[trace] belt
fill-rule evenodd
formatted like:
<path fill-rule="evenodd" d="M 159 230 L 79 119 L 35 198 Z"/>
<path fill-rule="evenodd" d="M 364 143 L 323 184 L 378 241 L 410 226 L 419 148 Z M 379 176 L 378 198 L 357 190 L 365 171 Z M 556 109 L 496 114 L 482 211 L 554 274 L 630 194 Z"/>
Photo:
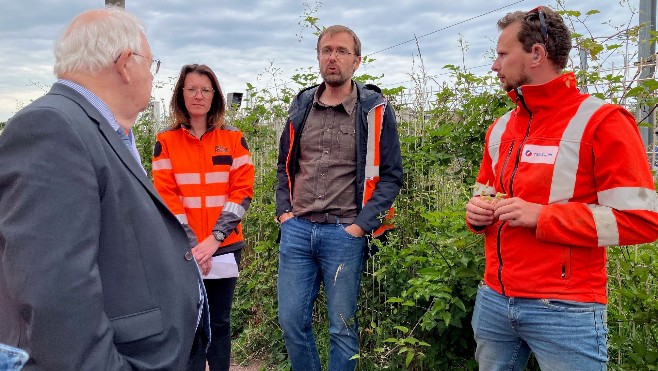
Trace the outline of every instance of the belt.
<path fill-rule="evenodd" d="M 355 221 L 355 217 L 341 217 L 327 213 L 314 212 L 299 216 L 299 217 L 315 223 L 335 224 L 339 223 L 346 224 L 350 224 Z"/>

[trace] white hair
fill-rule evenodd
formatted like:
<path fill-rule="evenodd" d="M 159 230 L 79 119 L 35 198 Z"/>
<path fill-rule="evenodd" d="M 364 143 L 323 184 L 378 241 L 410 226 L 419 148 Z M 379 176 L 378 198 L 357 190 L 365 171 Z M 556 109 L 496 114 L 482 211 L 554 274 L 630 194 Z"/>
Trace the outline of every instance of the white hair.
<path fill-rule="evenodd" d="M 54 50 L 55 58 L 54 73 L 58 76 L 71 73 L 83 73 L 96 74 L 102 69 L 114 63 L 123 51 L 128 50 L 139 53 L 142 46 L 142 36 L 145 28 L 137 17 L 121 8 L 114 6 L 109 6 L 105 8 L 86 11 L 75 17 L 62 33 L 55 45 Z M 141 58 L 137 58 L 138 63 L 142 63 Z"/>

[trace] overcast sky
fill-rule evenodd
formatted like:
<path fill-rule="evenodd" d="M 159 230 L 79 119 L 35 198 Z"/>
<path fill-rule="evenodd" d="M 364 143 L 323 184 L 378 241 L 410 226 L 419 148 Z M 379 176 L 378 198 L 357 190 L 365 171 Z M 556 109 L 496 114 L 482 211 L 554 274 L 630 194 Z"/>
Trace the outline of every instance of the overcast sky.
<path fill-rule="evenodd" d="M 144 21 L 153 54 L 163 62 L 155 81 L 154 96 L 167 102 L 171 96 L 172 82 L 184 63 L 206 63 L 217 73 L 224 92 L 244 92 L 247 83 L 263 86 L 271 83 L 269 70 L 276 69 L 281 82 L 287 82 L 297 69 L 312 67 L 312 71 L 318 71 L 314 48 L 317 39 L 309 29 L 299 26 L 304 14 L 310 10 L 320 26 L 343 24 L 353 29 L 362 41 L 362 54 L 376 59 L 358 72 L 385 76 L 379 83 L 384 86 L 409 85 L 409 75 L 417 50 L 415 41 L 407 42 L 417 36 L 427 73 L 440 77 L 445 73 L 442 68 L 446 64 L 465 65 L 476 73 L 483 74 L 489 69 L 497 35 L 496 21 L 511 10 L 530 10 L 540 4 L 535 0 L 459 0 L 326 0 L 321 3 L 314 0 L 222 1 L 214 0 L 125 0 L 127 9 Z M 54 41 L 65 26 L 75 15 L 87 9 L 102 7 L 105 0 L 3 0 L 0 15 L 0 121 L 5 121 L 20 108 L 47 91 L 56 78 L 52 74 Z M 637 25 L 638 21 L 632 10 L 638 8 L 639 0 L 616 0 L 594 1 L 564 0 L 567 9 L 586 11 L 596 8 L 602 12 L 588 19 L 588 26 L 597 29 L 604 23 Z M 469 48 L 463 58 L 458 41 L 460 34 Z M 543 3 L 554 7 L 555 0 Z"/>

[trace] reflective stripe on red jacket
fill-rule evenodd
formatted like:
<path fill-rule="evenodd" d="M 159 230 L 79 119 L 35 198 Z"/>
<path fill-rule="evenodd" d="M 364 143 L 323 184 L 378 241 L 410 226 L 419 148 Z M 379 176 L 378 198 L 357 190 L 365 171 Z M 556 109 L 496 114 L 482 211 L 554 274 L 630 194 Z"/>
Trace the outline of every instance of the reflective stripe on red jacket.
<path fill-rule="evenodd" d="M 543 205 L 536 228 L 510 227 L 507 223 L 498 221 L 482 230 L 472 230 L 485 233 L 485 247 L 486 265 L 484 278 L 487 285 L 498 292 L 513 297 L 544 298 L 607 303 L 606 255 L 604 246 L 637 244 L 655 241 L 658 237 L 658 200 L 643 144 L 633 116 L 621 107 L 604 102 L 577 90 L 575 76 L 570 72 L 542 85 L 525 85 L 508 94 L 518 106 L 494 122 L 486 134 L 486 145 L 474 195 L 503 193 L 530 202 Z"/>
<path fill-rule="evenodd" d="M 244 239 L 240 222 L 253 198 L 254 168 L 249 150 L 242 133 L 235 128 L 224 126 L 209 130 L 199 139 L 182 127 L 178 129 L 165 131 L 158 134 L 153 159 L 153 175 L 155 187 L 170 209 L 182 223 L 191 226 L 199 242 L 209 236 L 214 229 L 222 231 L 226 237 L 218 252 L 228 252 L 243 247 Z"/>

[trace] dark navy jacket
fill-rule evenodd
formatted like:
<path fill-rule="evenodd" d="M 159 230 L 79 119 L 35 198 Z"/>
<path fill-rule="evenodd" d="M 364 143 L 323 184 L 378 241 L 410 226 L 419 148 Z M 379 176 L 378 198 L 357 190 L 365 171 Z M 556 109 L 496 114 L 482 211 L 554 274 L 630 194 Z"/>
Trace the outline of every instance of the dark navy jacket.
<path fill-rule="evenodd" d="M 402 162 L 395 113 L 382 94 L 379 88 L 373 85 L 366 85 L 356 82 L 357 94 L 356 113 L 356 202 L 358 214 L 354 223 L 369 233 L 380 227 L 383 217 L 387 215 L 402 185 Z M 294 188 L 295 176 L 299 169 L 298 159 L 300 148 L 300 138 L 313 102 L 313 97 L 319 85 L 315 85 L 300 92 L 291 104 L 288 119 L 280 139 L 277 174 L 278 182 L 276 193 L 276 215 L 279 216 L 288 211 L 292 211 L 292 189 Z M 364 198 L 364 183 L 374 180 L 366 176 L 366 159 L 368 151 L 368 132 L 372 126 L 373 113 L 376 108 L 382 106 L 381 134 L 379 140 L 379 176 L 371 196 Z"/>

